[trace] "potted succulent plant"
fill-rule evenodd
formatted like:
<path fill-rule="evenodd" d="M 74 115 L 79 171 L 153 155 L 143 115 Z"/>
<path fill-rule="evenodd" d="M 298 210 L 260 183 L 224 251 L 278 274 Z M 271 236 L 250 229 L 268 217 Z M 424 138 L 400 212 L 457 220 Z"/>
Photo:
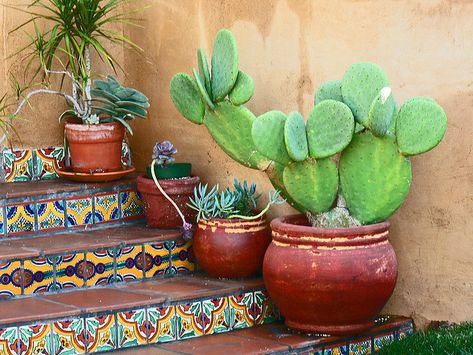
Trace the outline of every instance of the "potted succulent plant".
<path fill-rule="evenodd" d="M 231 157 L 247 166 L 264 170 L 273 184 L 291 204 L 304 214 L 278 218 L 271 223 L 273 240 L 266 253 L 263 268 L 264 281 L 271 297 L 283 315 L 288 326 L 298 330 L 314 333 L 346 334 L 359 332 L 369 328 L 393 292 L 397 277 L 397 264 L 394 251 L 389 241 L 389 218 L 401 205 L 409 191 L 411 180 L 411 163 L 409 157 L 428 151 L 440 142 L 446 130 L 446 113 L 432 98 L 416 97 L 408 100 L 398 109 L 384 72 L 374 63 L 355 63 L 347 70 L 342 80 L 330 81 L 320 86 L 315 97 L 315 106 L 306 123 L 301 114 L 294 112 L 287 115 L 278 111 L 270 111 L 257 118 L 240 104 L 249 100 L 253 92 L 253 82 L 238 69 L 238 54 L 235 39 L 229 31 L 223 30 L 218 33 L 214 46 L 210 76 L 203 52 L 199 49 L 199 72 L 194 71 L 195 78 L 179 73 L 171 80 L 171 95 L 178 110 L 192 122 L 205 124 L 216 141 Z"/>
<path fill-rule="evenodd" d="M 16 28 L 16 30 L 42 19 L 48 28 L 41 30 L 35 25 L 30 44 L 26 47 L 27 71 L 33 64 L 37 65 L 32 78 L 27 78 L 31 91 L 17 83 L 17 96 L 21 99 L 15 111 L 5 114 L 9 120 L 16 117 L 32 96 L 42 94 L 62 96 L 70 108 L 59 117 L 74 117 L 65 124 L 65 134 L 70 147 L 72 169 L 77 172 L 86 173 L 100 173 L 121 170 L 121 147 L 126 128 L 131 134 L 131 128 L 127 122 L 135 117 L 146 117 L 146 110 L 149 106 L 148 99 L 142 94 L 134 89 L 121 86 L 114 78 L 110 77 L 106 81 L 98 80 L 92 86 L 92 50 L 113 69 L 120 66 L 107 48 L 107 44 L 118 44 L 140 50 L 130 39 L 113 30 L 113 24 L 134 24 L 130 15 L 140 9 L 131 9 L 125 14 L 122 7 L 123 2 L 114 0 L 100 1 L 93 0 L 77 1 L 60 0 L 48 1 L 38 0 L 25 7 L 18 7 L 18 10 L 30 14 L 32 18 Z M 60 87 L 52 88 L 59 81 L 50 79 L 55 75 L 62 76 Z M 70 92 L 65 91 L 62 84 L 64 80 L 69 81 L 71 86 Z"/>
<path fill-rule="evenodd" d="M 152 161 L 151 165 L 147 169 L 147 176 L 139 176 L 137 179 L 137 187 L 143 199 L 145 212 L 145 218 L 149 227 L 160 228 L 175 228 L 181 225 L 181 220 L 186 225 L 186 220 L 191 221 L 195 220 L 196 213 L 186 204 L 200 180 L 198 176 L 191 176 L 192 165 L 188 163 L 174 163 L 175 159 L 173 155 L 177 153 L 177 150 L 170 141 L 157 142 L 153 148 Z"/>
<path fill-rule="evenodd" d="M 271 240 L 271 231 L 265 216 L 271 205 L 285 202 L 279 199 L 279 191 L 269 192 L 269 201 L 265 208 L 258 213 L 256 210 L 259 197 L 256 193 L 256 186 L 253 182 L 250 187 L 246 181 L 242 184 L 235 178 L 233 191 L 228 188 L 220 192 L 218 184 L 207 192 L 207 186 L 200 185 L 194 189 L 194 195 L 190 199 L 188 206 L 197 211 L 197 226 L 193 241 L 193 248 L 199 264 L 210 276 L 228 278 L 240 278 L 253 276 L 261 270 L 264 254 Z"/>

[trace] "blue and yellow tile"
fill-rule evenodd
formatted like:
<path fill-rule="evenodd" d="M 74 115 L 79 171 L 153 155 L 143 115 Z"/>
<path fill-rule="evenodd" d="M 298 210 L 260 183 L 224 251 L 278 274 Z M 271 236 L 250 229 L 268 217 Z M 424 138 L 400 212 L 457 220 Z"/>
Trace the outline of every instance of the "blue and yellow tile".
<path fill-rule="evenodd" d="M 114 276 L 114 262 L 113 249 L 108 250 L 104 249 L 93 252 L 87 252 L 86 256 L 87 274 L 86 285 L 88 286 L 103 285 L 108 284 L 113 282 Z"/>
<path fill-rule="evenodd" d="M 202 305 L 200 301 L 193 302 L 184 304 L 176 305 L 177 329 L 177 340 L 186 339 L 201 336 L 203 335 L 203 322 Z"/>
<path fill-rule="evenodd" d="M 5 224 L 4 217 L 4 201 L 1 201 L 0 204 L 0 237 L 1 239 L 4 235 L 5 229 L 6 222 Z"/>
<path fill-rule="evenodd" d="M 251 315 L 253 304 L 253 292 L 249 292 L 247 293 L 241 293 L 243 294 L 229 296 L 230 321 L 231 325 L 231 329 L 242 329 L 254 326 L 254 319 Z"/>
<path fill-rule="evenodd" d="M 55 321 L 53 324 L 53 346 L 56 355 L 64 355 L 83 354 L 86 350 L 86 333 L 84 321 L 82 318 L 75 318 L 75 319 Z"/>
<path fill-rule="evenodd" d="M 144 246 L 145 256 L 144 262 L 145 268 L 145 277 L 148 278 L 163 276 L 170 265 L 170 259 L 169 250 L 165 248 L 164 242 L 160 242 L 162 243 L 148 244 Z"/>
<path fill-rule="evenodd" d="M 186 241 L 182 238 L 176 241 L 170 241 L 166 243 L 167 247 L 171 250 L 171 264 L 176 273 L 184 274 L 186 273 L 190 273 L 195 271 L 195 260 L 193 250 L 193 245 L 192 240 Z"/>
<path fill-rule="evenodd" d="M 357 339 L 352 341 L 349 345 L 349 355 L 360 355 L 371 354 L 372 352 L 371 342 L 371 338 L 367 338 L 363 339 Z"/>
<path fill-rule="evenodd" d="M 67 199 L 66 202 L 67 222 L 69 227 L 74 227 L 88 225 L 93 223 L 92 201 L 92 197 L 80 197 L 82 198 Z"/>
<path fill-rule="evenodd" d="M 336 344 L 338 345 L 333 345 L 329 348 L 324 350 L 324 355 L 347 355 L 348 353 L 346 344 Z"/>
<path fill-rule="evenodd" d="M 23 276 L 24 284 L 23 286 L 25 295 L 30 294 L 42 293 L 50 291 L 54 289 L 54 274 L 53 267 L 54 261 L 51 259 L 42 257 L 37 259 L 24 261 L 24 272 Z"/>
<path fill-rule="evenodd" d="M 134 190 L 129 190 L 125 191 L 120 191 L 120 203 L 121 213 L 122 219 L 126 220 L 133 219 L 144 218 L 144 208 L 143 202 L 138 192 Z"/>
<path fill-rule="evenodd" d="M 23 203 L 25 204 L 9 205 L 7 207 L 7 232 L 9 236 L 19 235 L 32 232 L 35 230 L 34 203 Z"/>
<path fill-rule="evenodd" d="M 35 150 L 37 159 L 36 172 L 36 177 L 41 180 L 46 180 L 51 179 L 58 178 L 57 172 L 64 164 L 64 147 L 50 147 L 48 148 Z"/>
<path fill-rule="evenodd" d="M 87 353 L 101 352 L 113 350 L 117 348 L 117 331 L 114 316 L 112 313 L 107 315 L 103 315 L 86 318 L 85 320 L 87 336 Z"/>
<path fill-rule="evenodd" d="M 20 326 L 18 331 L 19 347 L 19 354 L 39 354 L 50 355 L 54 354 L 52 347 L 51 330 L 51 325 L 47 323 L 46 324 L 30 325 L 24 326 Z"/>
<path fill-rule="evenodd" d="M 117 249 L 116 252 L 116 282 L 136 280 L 144 278 L 143 261 L 143 248 L 140 244 L 135 246 L 129 246 Z"/>
<path fill-rule="evenodd" d="M 18 355 L 18 347 L 17 343 L 18 335 L 18 327 L 10 327 L 8 328 L 0 328 L 0 354 L 5 355 Z"/>
<path fill-rule="evenodd" d="M 118 348 L 123 348 L 142 345 L 147 343 L 149 328 L 146 318 L 146 309 L 139 309 L 136 310 L 120 312 L 116 313 L 118 330 Z"/>
<path fill-rule="evenodd" d="M 85 260 L 84 253 L 79 253 L 75 254 L 64 255 L 56 258 L 56 278 L 55 289 L 69 289 L 79 287 L 83 287 L 85 283 L 84 281 L 85 267 Z"/>
<path fill-rule="evenodd" d="M 16 296 L 21 295 L 22 284 L 21 269 L 21 265 L 20 261 L 11 261 L 7 262 L 0 262 L 0 298 L 3 297 Z"/>
<path fill-rule="evenodd" d="M 38 226 L 38 230 L 50 230 L 48 231 L 63 229 L 64 227 L 65 212 L 64 207 L 64 200 L 44 200 L 37 202 L 37 210 Z"/>
<path fill-rule="evenodd" d="M 148 340 L 150 344 L 168 342 L 176 340 L 176 315 L 175 306 L 164 306 L 160 307 L 151 307 L 147 309 L 148 320 L 149 324 L 149 335 Z"/>
<path fill-rule="evenodd" d="M 214 334 L 230 331 L 230 312 L 227 297 L 213 298 L 215 299 L 205 300 L 202 302 L 203 312 L 203 326 L 205 335 Z"/>
<path fill-rule="evenodd" d="M 379 335 L 375 337 L 374 336 L 373 343 L 374 347 L 374 351 L 378 351 L 384 346 L 394 341 L 394 335 L 393 333 L 389 333 L 387 334 Z"/>
<path fill-rule="evenodd" d="M 118 193 L 107 193 L 94 196 L 95 204 L 95 208 L 94 213 L 95 223 L 103 223 L 118 220 L 119 218 Z"/>
<path fill-rule="evenodd" d="M 33 152 L 31 149 L 18 149 L 14 150 L 8 149 L 4 149 L 3 154 L 3 165 L 5 176 L 5 182 L 18 182 L 31 181 L 34 175 Z"/>
<path fill-rule="evenodd" d="M 280 317 L 279 316 L 279 312 L 266 291 L 258 290 L 254 292 L 254 302 L 250 314 L 254 320 L 256 325 L 270 323 L 277 321 Z"/>

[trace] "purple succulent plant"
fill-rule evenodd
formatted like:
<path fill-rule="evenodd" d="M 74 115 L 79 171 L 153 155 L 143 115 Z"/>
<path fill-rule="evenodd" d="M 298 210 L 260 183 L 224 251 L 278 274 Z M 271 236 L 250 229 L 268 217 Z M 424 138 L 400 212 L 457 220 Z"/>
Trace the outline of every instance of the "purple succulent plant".
<path fill-rule="evenodd" d="M 166 140 L 166 141 L 156 143 L 153 149 L 152 159 L 156 161 L 157 164 L 163 166 L 163 167 L 170 163 L 174 162 L 175 158 L 171 155 L 177 153 L 177 149 L 175 148 L 171 142 Z"/>

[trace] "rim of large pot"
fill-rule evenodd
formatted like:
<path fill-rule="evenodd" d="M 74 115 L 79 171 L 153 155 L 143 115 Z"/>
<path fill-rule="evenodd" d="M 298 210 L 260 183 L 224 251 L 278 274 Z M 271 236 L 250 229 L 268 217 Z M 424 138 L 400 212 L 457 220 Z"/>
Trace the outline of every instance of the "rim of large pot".
<path fill-rule="evenodd" d="M 173 182 L 189 182 L 200 181 L 200 177 L 196 175 L 191 175 L 193 176 L 188 176 L 180 178 L 164 179 L 158 179 L 161 185 L 170 184 Z M 153 179 L 148 177 L 146 174 L 142 174 L 137 176 L 137 180 L 139 178 L 140 180 L 148 182 L 153 182 L 154 185 L 154 183 Z"/>
<path fill-rule="evenodd" d="M 221 225 L 230 224 L 240 223 L 241 224 L 262 224 L 267 223 L 266 215 L 264 215 L 259 218 L 250 220 L 249 220 L 242 218 L 221 218 L 213 217 L 208 220 L 202 219 L 197 223 L 200 224 L 206 224 L 204 225 L 212 224 L 212 222 L 216 222 L 216 223 Z"/>
<path fill-rule="evenodd" d="M 80 130 L 87 130 L 91 128 L 95 128 L 99 129 L 104 127 L 105 126 L 111 126 L 115 127 L 116 126 L 120 126 L 124 127 L 121 123 L 117 122 L 110 122 L 94 124 L 76 123 L 72 123 L 66 122 L 65 124 L 65 128 L 68 128 Z"/>

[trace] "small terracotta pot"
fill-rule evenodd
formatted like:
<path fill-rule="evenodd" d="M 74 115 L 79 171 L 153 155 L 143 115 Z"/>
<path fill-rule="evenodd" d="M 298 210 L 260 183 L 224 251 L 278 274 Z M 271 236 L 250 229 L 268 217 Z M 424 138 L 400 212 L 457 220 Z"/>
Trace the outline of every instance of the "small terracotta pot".
<path fill-rule="evenodd" d="M 125 130 L 124 126 L 119 123 L 108 123 L 93 125 L 66 123 L 65 128 L 65 132 L 69 145 L 71 156 L 71 166 L 74 172 L 86 173 L 119 171 L 122 167 L 121 156 L 122 142 L 124 138 Z"/>
<path fill-rule="evenodd" d="M 214 218 L 207 221 L 203 220 L 199 221 L 194 237 L 193 247 L 198 264 L 211 276 L 225 278 L 240 278 L 253 276 L 261 270 L 264 254 L 271 240 L 271 233 L 269 225 L 265 218 L 256 220 L 232 219 L 222 219 Z"/>
<path fill-rule="evenodd" d="M 148 227 L 161 228 L 176 228 L 182 226 L 182 220 L 172 204 L 164 197 L 155 184 L 153 180 L 141 175 L 137 179 L 137 188 L 141 195 L 144 203 L 145 215 Z M 199 177 L 195 176 L 179 179 L 163 179 L 158 180 L 161 186 L 164 190 L 173 200 L 177 204 L 189 223 L 194 223 L 196 219 L 196 212 L 186 205 L 189 201 L 189 197 L 193 194 L 194 188 L 200 181 Z"/>
<path fill-rule="evenodd" d="M 397 263 L 395 253 L 388 239 L 389 222 L 350 228 L 315 228 L 310 226 L 303 215 L 294 215 L 275 219 L 271 224 L 273 240 L 266 253 L 263 268 L 263 276 L 269 294 L 285 319 L 286 325 L 293 329 L 309 333 L 323 333 L 337 335 L 346 335 L 361 332 L 368 329 L 374 325 L 374 319 L 388 301 L 394 289 L 397 278 Z"/>

